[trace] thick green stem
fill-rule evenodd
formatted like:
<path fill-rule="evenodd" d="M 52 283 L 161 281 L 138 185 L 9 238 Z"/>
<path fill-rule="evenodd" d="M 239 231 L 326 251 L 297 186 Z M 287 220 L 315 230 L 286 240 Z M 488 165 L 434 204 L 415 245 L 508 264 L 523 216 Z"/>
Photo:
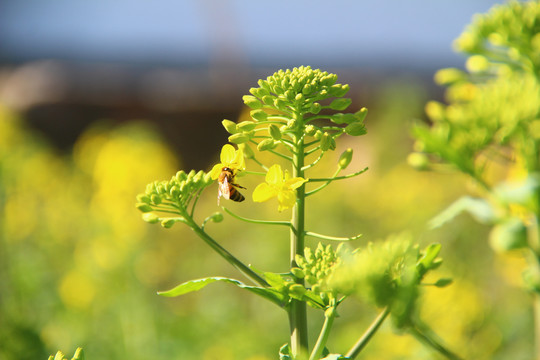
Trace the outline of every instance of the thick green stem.
<path fill-rule="evenodd" d="M 292 299 L 289 311 L 289 319 L 291 334 L 291 351 L 294 359 L 309 353 L 308 352 L 307 313 L 306 308 L 306 303 L 298 300 Z M 305 186 L 303 185 L 297 189 L 297 200 L 294 207 L 291 221 L 292 227 L 290 233 L 290 267 L 297 267 L 295 259 L 297 255 L 304 255 L 305 217 Z M 293 156 L 293 177 L 303 177 L 304 173 L 303 169 L 304 163 L 304 144 L 301 130 L 296 139 L 295 153 Z M 303 279 L 296 279 L 299 284 L 304 285 Z"/>
<path fill-rule="evenodd" d="M 351 359 L 355 359 L 371 339 L 377 331 L 384 321 L 390 312 L 389 308 L 387 307 L 380 313 L 370 326 L 364 333 L 353 347 L 349 351 L 346 356 Z"/>

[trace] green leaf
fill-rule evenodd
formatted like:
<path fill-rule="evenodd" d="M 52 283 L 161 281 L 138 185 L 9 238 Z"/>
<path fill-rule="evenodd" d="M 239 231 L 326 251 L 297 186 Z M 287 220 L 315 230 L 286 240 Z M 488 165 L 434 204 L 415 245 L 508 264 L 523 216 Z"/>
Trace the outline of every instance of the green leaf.
<path fill-rule="evenodd" d="M 450 221 L 463 212 L 469 212 L 475 219 L 481 223 L 489 223 L 495 220 L 495 214 L 491 204 L 484 199 L 465 196 L 456 201 L 429 222 L 429 227 L 432 229 L 437 228 Z"/>
<path fill-rule="evenodd" d="M 223 277 L 209 277 L 190 281 L 183 283 L 170 290 L 157 292 L 160 295 L 170 297 L 174 297 L 197 291 L 214 282 L 223 282 L 230 283 L 263 297 L 279 306 L 284 306 L 284 296 L 279 292 L 274 289 L 251 286 L 246 285 L 237 280 Z"/>

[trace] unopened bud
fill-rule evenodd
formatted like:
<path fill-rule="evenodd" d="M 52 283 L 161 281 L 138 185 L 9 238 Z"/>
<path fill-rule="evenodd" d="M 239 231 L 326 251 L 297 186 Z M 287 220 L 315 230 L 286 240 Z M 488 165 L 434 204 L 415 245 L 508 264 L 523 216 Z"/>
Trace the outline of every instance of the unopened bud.
<path fill-rule="evenodd" d="M 322 107 L 320 103 L 315 102 L 311 104 L 309 112 L 313 114 L 317 114 L 321 111 Z"/>
<path fill-rule="evenodd" d="M 264 151 L 273 149 L 276 146 L 273 139 L 264 139 L 257 145 L 257 149 L 260 151 Z"/>
<path fill-rule="evenodd" d="M 159 217 L 156 214 L 152 213 L 144 213 L 142 216 L 142 217 L 145 222 L 152 223 L 150 224 L 156 223 L 159 221 Z"/>
<path fill-rule="evenodd" d="M 171 228 L 174 224 L 176 221 L 175 219 L 169 218 L 161 221 L 161 223 L 162 227 L 167 228 Z"/>
<path fill-rule="evenodd" d="M 271 137 L 275 140 L 280 140 L 281 138 L 281 132 L 279 128 L 276 124 L 270 124 L 269 129 L 269 133 Z"/>
<path fill-rule="evenodd" d="M 345 132 L 350 135 L 353 136 L 358 136 L 363 135 L 367 133 L 367 131 L 364 124 L 360 122 L 354 122 L 346 126 L 345 128 Z"/>
<path fill-rule="evenodd" d="M 260 101 L 255 97 L 250 95 L 244 95 L 243 98 L 244 103 L 249 107 L 253 109 L 258 109 L 262 107 L 262 105 Z"/>
<path fill-rule="evenodd" d="M 342 153 L 338 162 L 339 167 L 342 169 L 343 169 L 347 168 L 350 163 L 352 159 L 353 151 L 351 148 L 349 148 Z"/>
<path fill-rule="evenodd" d="M 251 117 L 256 121 L 263 121 L 267 120 L 268 115 L 267 114 L 264 110 L 260 109 L 256 109 L 258 110 L 252 110 L 250 113 Z"/>
<path fill-rule="evenodd" d="M 353 101 L 349 98 L 338 98 L 340 99 L 336 99 L 329 105 L 330 109 L 341 111 L 345 110 L 352 102 Z"/>
<path fill-rule="evenodd" d="M 305 133 L 309 136 L 313 136 L 316 132 L 317 129 L 312 125 L 307 125 L 305 128 Z"/>
<path fill-rule="evenodd" d="M 324 132 L 324 133 L 321 138 L 320 143 L 320 147 L 322 151 L 326 151 L 330 148 L 331 144 L 332 137 L 331 136 L 328 132 Z"/>
<path fill-rule="evenodd" d="M 234 134 L 238 132 L 236 123 L 230 120 L 225 119 L 225 120 L 222 121 L 222 124 L 226 131 L 230 134 Z"/>
<path fill-rule="evenodd" d="M 250 138 L 248 134 L 246 133 L 237 133 L 228 137 L 228 141 L 235 144 L 241 144 L 246 142 L 249 141 Z"/>
<path fill-rule="evenodd" d="M 242 131 L 246 132 L 254 130 L 257 125 L 255 122 L 249 121 L 243 121 L 237 125 L 238 129 L 242 130 Z"/>

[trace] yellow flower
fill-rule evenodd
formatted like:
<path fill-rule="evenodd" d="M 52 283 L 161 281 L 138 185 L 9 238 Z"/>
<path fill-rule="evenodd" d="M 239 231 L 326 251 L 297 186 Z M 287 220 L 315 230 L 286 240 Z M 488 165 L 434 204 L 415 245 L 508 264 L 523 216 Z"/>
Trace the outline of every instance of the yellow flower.
<path fill-rule="evenodd" d="M 245 161 L 242 149 L 236 150 L 231 144 L 227 144 L 222 147 L 220 158 L 220 163 L 216 164 L 212 169 L 210 173 L 213 180 L 217 179 L 225 166 L 236 172 L 238 170 L 245 170 Z"/>
<path fill-rule="evenodd" d="M 269 168 L 265 178 L 266 182 L 258 185 L 255 189 L 252 196 L 254 202 L 263 202 L 275 197 L 277 197 L 279 203 L 278 210 L 281 211 L 293 207 L 296 201 L 296 189 L 309 180 L 300 177 L 290 178 L 289 174 L 286 170 L 284 174 L 279 165 L 275 164 Z"/>

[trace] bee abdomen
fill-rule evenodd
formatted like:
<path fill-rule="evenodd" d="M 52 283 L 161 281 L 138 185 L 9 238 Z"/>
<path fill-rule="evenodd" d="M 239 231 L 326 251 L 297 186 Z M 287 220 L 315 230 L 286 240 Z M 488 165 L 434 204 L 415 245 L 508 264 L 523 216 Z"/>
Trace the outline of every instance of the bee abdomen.
<path fill-rule="evenodd" d="M 245 198 L 240 192 L 235 189 L 235 191 L 231 191 L 229 199 L 236 202 L 241 202 L 245 200 Z"/>

